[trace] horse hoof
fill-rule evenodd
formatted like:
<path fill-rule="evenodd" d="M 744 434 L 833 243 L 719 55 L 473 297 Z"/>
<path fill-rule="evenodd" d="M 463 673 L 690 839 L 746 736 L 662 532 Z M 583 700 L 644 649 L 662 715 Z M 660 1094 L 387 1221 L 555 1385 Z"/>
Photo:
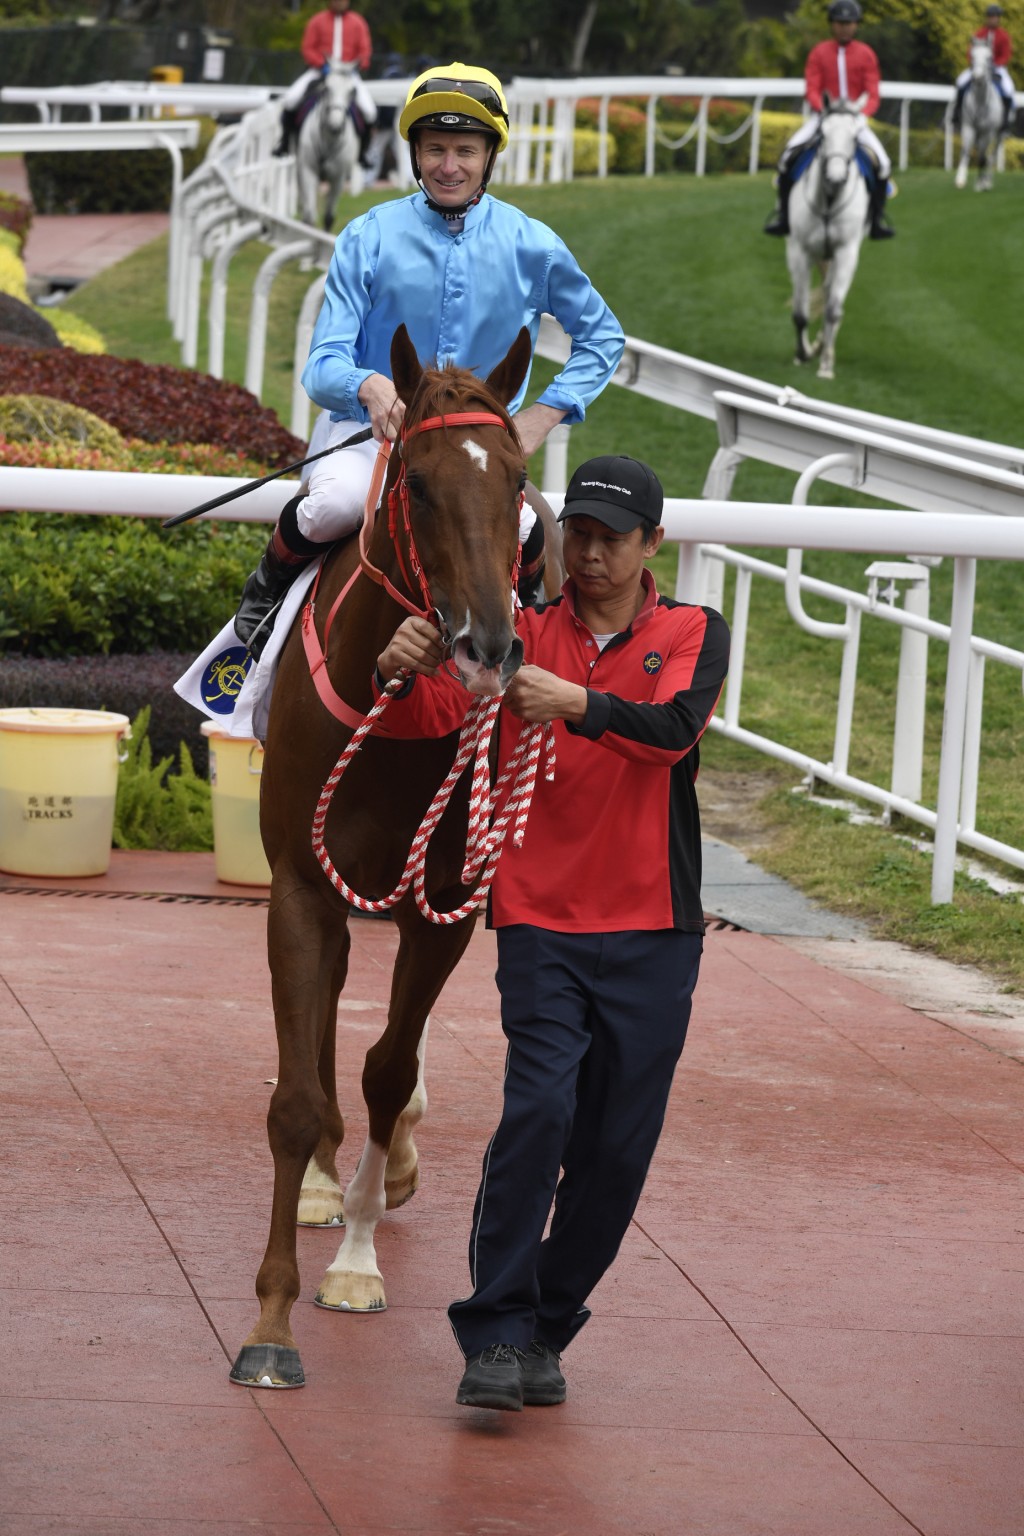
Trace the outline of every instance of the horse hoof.
<path fill-rule="evenodd" d="M 822 366 L 818 370 L 818 377 L 824 380 L 834 380 L 834 368 Z"/>
<path fill-rule="evenodd" d="M 304 1189 L 300 1194 L 297 1216 L 298 1226 L 320 1228 L 343 1227 L 345 1223 L 342 1192 L 320 1188 Z"/>
<path fill-rule="evenodd" d="M 400 1179 L 392 1181 L 385 1179 L 385 1188 L 386 1210 L 392 1210 L 397 1209 L 413 1197 L 419 1186 L 418 1165 L 413 1167 L 411 1173 Z"/>
<path fill-rule="evenodd" d="M 379 1274 L 359 1274 L 345 1271 L 333 1272 L 328 1270 L 315 1297 L 316 1304 L 326 1309 L 357 1313 L 382 1311 L 387 1308 L 382 1278 Z"/>
<path fill-rule="evenodd" d="M 275 1388 L 300 1388 L 306 1384 L 299 1353 L 296 1349 L 274 1344 L 244 1345 L 229 1372 L 229 1379 L 234 1383 L 250 1387 Z"/>

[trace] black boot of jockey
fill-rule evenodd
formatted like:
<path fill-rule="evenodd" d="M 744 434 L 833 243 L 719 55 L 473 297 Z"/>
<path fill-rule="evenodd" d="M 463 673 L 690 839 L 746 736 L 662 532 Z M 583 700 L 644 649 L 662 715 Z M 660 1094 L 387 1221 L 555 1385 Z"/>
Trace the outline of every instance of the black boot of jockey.
<path fill-rule="evenodd" d="M 304 496 L 301 492 L 286 505 L 258 567 L 246 580 L 234 622 L 235 632 L 255 659 L 259 660 L 273 627 L 273 618 L 288 589 L 312 559 L 330 547 L 330 543 L 316 543 L 305 538 L 298 529 L 296 511 Z"/>
<path fill-rule="evenodd" d="M 884 210 L 888 194 L 888 181 L 877 173 L 869 190 L 869 209 L 871 222 L 869 236 L 870 240 L 883 240 L 895 237 L 896 232 L 884 219 Z"/>
<path fill-rule="evenodd" d="M 967 85 L 957 87 L 956 94 L 951 115 L 951 125 L 955 130 L 959 131 L 962 123 L 962 114 L 964 98 L 967 90 Z"/>
<path fill-rule="evenodd" d="M 541 591 L 546 562 L 544 525 L 539 515 L 522 548 L 520 568 L 517 590 L 520 603 L 524 608 L 534 606 Z"/>
<path fill-rule="evenodd" d="M 777 203 L 764 226 L 764 233 L 774 236 L 787 236 L 790 232 L 788 216 L 788 204 L 793 183 L 791 177 L 788 163 L 781 163 L 776 178 Z"/>
<path fill-rule="evenodd" d="M 278 143 L 273 152 L 275 157 L 283 157 L 291 153 L 294 142 L 297 136 L 297 109 L 283 108 L 281 112 L 281 135 Z"/>

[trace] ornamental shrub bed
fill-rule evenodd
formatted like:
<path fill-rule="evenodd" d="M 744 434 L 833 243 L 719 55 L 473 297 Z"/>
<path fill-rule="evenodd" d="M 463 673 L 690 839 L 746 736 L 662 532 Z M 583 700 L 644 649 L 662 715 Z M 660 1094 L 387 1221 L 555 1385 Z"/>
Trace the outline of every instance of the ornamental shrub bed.
<path fill-rule="evenodd" d="M 47 395 L 88 409 L 126 436 L 148 442 L 184 442 L 220 445 L 278 469 L 304 456 L 305 444 L 282 426 L 275 414 L 241 386 L 195 371 L 98 354 L 59 349 L 48 351 L 16 347 L 2 351 L 3 391 L 8 394 Z"/>
<path fill-rule="evenodd" d="M 22 250 L 32 223 L 33 209 L 30 203 L 10 192 L 0 191 L 0 230 L 9 231 L 15 237 L 17 252 Z"/>
<path fill-rule="evenodd" d="M 267 529 L 263 525 L 198 523 L 167 532 L 157 522 L 131 518 L 12 513 L 0 516 L 0 650 L 25 656 L 52 657 L 124 653 L 136 657 L 151 650 L 199 651 L 230 618 L 245 578 L 257 563 L 266 545 Z"/>

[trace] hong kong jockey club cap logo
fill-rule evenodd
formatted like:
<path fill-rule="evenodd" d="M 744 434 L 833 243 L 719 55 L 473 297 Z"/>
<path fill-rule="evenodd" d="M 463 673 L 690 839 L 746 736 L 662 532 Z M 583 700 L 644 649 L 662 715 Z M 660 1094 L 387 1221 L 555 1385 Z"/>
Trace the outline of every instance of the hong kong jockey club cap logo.
<path fill-rule="evenodd" d="M 233 711 L 240 691 L 253 659 L 244 646 L 238 645 L 225 650 L 212 659 L 203 676 L 201 686 L 201 695 L 205 706 L 218 715 L 230 715 Z"/>
<path fill-rule="evenodd" d="M 643 666 L 646 673 L 652 675 L 659 671 L 663 663 L 663 656 L 655 650 L 647 653 L 643 659 Z"/>

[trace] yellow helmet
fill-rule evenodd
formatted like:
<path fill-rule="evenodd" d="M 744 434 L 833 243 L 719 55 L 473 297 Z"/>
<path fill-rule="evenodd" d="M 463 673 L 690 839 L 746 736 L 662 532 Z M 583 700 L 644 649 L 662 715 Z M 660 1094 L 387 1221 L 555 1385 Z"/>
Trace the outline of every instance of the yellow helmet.
<path fill-rule="evenodd" d="M 488 131 L 497 137 L 497 152 L 504 150 L 508 142 L 509 113 L 502 86 L 496 76 L 487 70 L 455 62 L 450 65 L 423 71 L 412 83 L 398 124 L 401 137 L 408 141 L 412 129 L 420 123 L 427 123 L 436 131 Z"/>

